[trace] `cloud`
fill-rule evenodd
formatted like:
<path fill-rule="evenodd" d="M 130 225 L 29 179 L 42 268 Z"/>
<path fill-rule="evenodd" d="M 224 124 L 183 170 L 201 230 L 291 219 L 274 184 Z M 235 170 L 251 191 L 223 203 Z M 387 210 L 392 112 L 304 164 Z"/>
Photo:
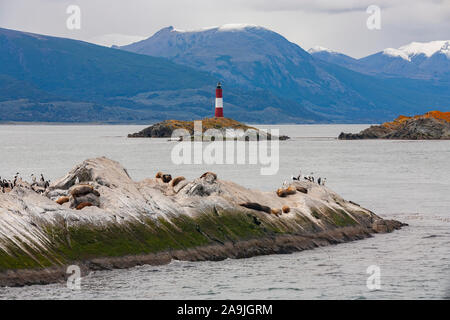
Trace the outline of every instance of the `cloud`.
<path fill-rule="evenodd" d="M 375 4 L 382 8 L 386 8 L 392 6 L 392 1 L 380 0 L 382 1 L 366 0 L 343 0 L 339 1 L 327 0 L 303 0 L 305 1 L 291 0 L 265 1 L 254 0 L 244 1 L 247 5 L 256 10 L 276 12 L 277 11 L 299 11 L 321 13 L 335 14 L 359 11 L 365 11 L 368 6 Z"/>

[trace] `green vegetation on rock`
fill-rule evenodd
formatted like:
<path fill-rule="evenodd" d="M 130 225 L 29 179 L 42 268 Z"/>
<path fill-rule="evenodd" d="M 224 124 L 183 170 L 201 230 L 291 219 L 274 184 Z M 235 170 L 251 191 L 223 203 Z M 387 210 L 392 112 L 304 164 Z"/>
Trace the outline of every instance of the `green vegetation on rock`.
<path fill-rule="evenodd" d="M 205 213 L 195 218 L 184 216 L 171 217 L 170 221 L 162 218 L 156 220 L 149 218 L 142 222 L 137 221 L 132 223 L 112 224 L 103 227 L 86 225 L 70 226 L 66 228 L 62 225 L 47 226 L 45 232 L 52 241 L 52 246 L 45 254 L 31 249 L 27 249 L 36 259 L 32 258 L 16 246 L 11 245 L 9 249 L 10 255 L 0 250 L 0 271 L 11 269 L 25 269 L 46 267 L 56 264 L 64 264 L 76 261 L 84 261 L 101 257 L 118 257 L 130 255 L 138 255 L 193 248 L 205 245 L 260 238 L 269 235 L 289 233 L 282 228 L 268 221 L 258 220 L 260 224 L 255 223 L 255 219 L 253 215 L 243 212 L 225 212 L 213 212 Z"/>

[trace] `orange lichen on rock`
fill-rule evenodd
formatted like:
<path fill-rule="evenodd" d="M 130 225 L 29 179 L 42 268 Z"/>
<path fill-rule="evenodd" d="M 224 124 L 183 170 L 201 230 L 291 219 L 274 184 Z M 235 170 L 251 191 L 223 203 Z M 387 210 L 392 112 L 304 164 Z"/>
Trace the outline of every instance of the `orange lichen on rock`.
<path fill-rule="evenodd" d="M 450 112 L 432 111 L 431 111 L 422 116 L 422 117 L 427 118 L 434 118 L 439 120 L 443 120 L 447 122 L 450 122 Z"/>
<path fill-rule="evenodd" d="M 395 129 L 402 125 L 405 122 L 411 119 L 429 118 L 433 118 L 439 120 L 450 122 L 450 112 L 432 111 L 431 111 L 422 115 L 418 115 L 411 117 L 401 115 L 393 121 L 391 122 L 387 122 L 382 124 L 383 127 L 390 129 Z"/>

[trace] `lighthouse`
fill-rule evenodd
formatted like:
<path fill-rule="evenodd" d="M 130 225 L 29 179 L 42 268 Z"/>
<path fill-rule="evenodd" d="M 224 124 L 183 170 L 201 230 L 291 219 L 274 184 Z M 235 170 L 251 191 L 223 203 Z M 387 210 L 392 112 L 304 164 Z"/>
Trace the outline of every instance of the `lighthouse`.
<path fill-rule="evenodd" d="M 223 100 L 221 83 L 219 82 L 217 85 L 216 91 L 215 110 L 215 117 L 224 117 L 223 114 Z"/>

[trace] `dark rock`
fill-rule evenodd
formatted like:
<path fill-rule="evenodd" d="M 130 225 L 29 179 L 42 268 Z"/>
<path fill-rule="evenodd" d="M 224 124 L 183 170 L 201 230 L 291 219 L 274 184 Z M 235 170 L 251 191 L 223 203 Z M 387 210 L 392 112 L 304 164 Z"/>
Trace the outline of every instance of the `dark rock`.
<path fill-rule="evenodd" d="M 94 206 L 100 206 L 100 200 L 98 196 L 92 193 L 90 193 L 77 197 L 71 197 L 71 202 L 70 207 L 73 208 L 77 208 L 80 204 L 85 203 L 89 203 Z"/>
<path fill-rule="evenodd" d="M 129 138 L 148 137 L 156 138 L 171 137 L 174 130 L 172 127 L 167 126 L 165 122 L 161 122 L 144 129 L 139 132 L 131 134 L 128 135 Z M 192 132 L 189 133 L 192 134 Z"/>
<path fill-rule="evenodd" d="M 356 134 L 342 132 L 337 139 L 343 140 L 366 139 L 387 139 L 410 140 L 446 140 L 450 139 L 450 123 L 445 121 L 440 120 L 433 118 L 411 118 L 391 128 L 382 125 L 378 126 L 372 126 Z"/>
<path fill-rule="evenodd" d="M 373 231 L 377 233 L 388 233 L 399 229 L 404 226 L 408 225 L 395 220 L 388 220 L 378 219 L 373 222 L 372 227 Z"/>
<path fill-rule="evenodd" d="M 157 123 L 138 132 L 127 135 L 130 138 L 179 138 L 180 141 L 184 140 L 188 141 L 193 139 L 194 131 L 194 121 L 167 120 L 162 122 Z M 247 141 L 252 139 L 259 140 L 269 140 L 273 139 L 286 140 L 290 138 L 285 135 L 277 137 L 273 136 L 266 132 L 253 127 L 248 126 L 243 123 L 237 121 L 229 118 L 206 118 L 201 120 L 202 122 L 202 129 L 203 133 L 207 130 L 212 129 L 221 131 L 224 138 L 227 129 L 235 129 L 249 132 L 249 135 L 244 135 L 244 139 Z M 214 140 L 214 136 L 208 139 Z M 233 139 L 239 139 L 237 136 Z M 180 133 L 175 135 L 175 132 Z"/>

